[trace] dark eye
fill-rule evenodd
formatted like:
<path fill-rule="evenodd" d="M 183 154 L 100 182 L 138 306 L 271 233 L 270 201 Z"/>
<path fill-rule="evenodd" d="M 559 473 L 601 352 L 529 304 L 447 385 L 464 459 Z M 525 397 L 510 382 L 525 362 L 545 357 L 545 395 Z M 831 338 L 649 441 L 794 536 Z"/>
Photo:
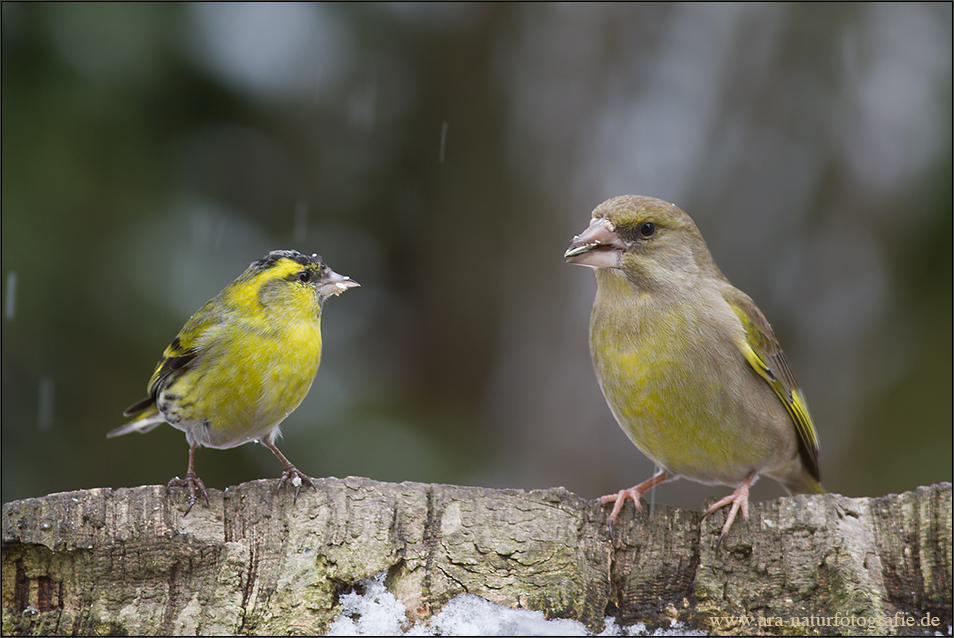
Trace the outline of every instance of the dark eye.
<path fill-rule="evenodd" d="M 303 283 L 309 282 L 311 278 L 311 272 L 306 270 L 301 272 L 298 276 L 298 280 Z"/>
<path fill-rule="evenodd" d="M 656 227 L 654 223 L 650 222 L 645 222 L 640 225 L 638 231 L 640 236 L 644 238 L 650 237 L 654 235 L 656 231 Z"/>

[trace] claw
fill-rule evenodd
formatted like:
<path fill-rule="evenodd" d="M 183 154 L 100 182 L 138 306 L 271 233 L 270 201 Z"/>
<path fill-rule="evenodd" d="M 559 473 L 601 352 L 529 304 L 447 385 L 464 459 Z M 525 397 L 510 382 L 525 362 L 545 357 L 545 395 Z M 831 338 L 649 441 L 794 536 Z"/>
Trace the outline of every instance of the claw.
<path fill-rule="evenodd" d="M 194 455 L 197 444 L 192 444 L 190 448 L 188 469 L 184 480 L 176 476 L 168 482 L 167 487 L 187 487 L 189 490 L 189 504 L 183 516 L 188 515 L 196 501 L 196 492 L 199 491 L 206 500 L 207 506 L 211 506 L 207 490 L 203 482 L 197 475 L 194 470 Z"/>
<path fill-rule="evenodd" d="M 603 495 L 599 500 L 601 506 L 611 503 L 615 503 L 609 517 L 609 524 L 611 532 L 616 519 L 627 499 L 632 500 L 637 512 L 642 511 L 642 506 L 640 500 L 643 494 L 647 492 L 657 485 L 669 479 L 669 475 L 665 472 L 660 473 L 645 481 L 633 487 L 622 490 L 615 494 Z"/>
<path fill-rule="evenodd" d="M 749 516 L 748 510 L 749 506 L 749 489 L 757 474 L 754 471 L 749 474 L 741 485 L 731 494 L 721 499 L 712 505 L 704 514 L 704 518 L 708 516 L 724 506 L 732 504 L 716 544 L 717 549 L 731 527 L 736 517 L 737 513 L 741 510 L 742 514 L 744 520 L 748 520 Z"/>
<path fill-rule="evenodd" d="M 295 486 L 294 502 L 297 503 L 297 499 L 303 484 L 308 486 L 317 491 L 317 488 L 312 479 L 290 464 L 283 472 L 280 482 L 279 489 L 290 483 Z"/>
<path fill-rule="evenodd" d="M 184 516 L 188 515 L 197 499 L 197 490 L 205 499 L 207 504 L 211 509 L 211 505 L 206 487 L 203 482 L 195 473 L 190 471 L 186 475 L 185 479 L 176 477 L 169 481 L 166 487 L 187 487 L 189 490 L 189 503 L 183 515 Z"/>
<path fill-rule="evenodd" d="M 278 449 L 272 441 L 264 440 L 259 440 L 261 444 L 270 449 L 283 465 L 284 469 L 280 482 L 279 489 L 281 489 L 285 484 L 290 483 L 295 486 L 294 502 L 297 503 L 297 499 L 301 489 L 302 484 L 306 484 L 317 492 L 317 488 L 312 479 L 294 467 L 282 453 Z"/>

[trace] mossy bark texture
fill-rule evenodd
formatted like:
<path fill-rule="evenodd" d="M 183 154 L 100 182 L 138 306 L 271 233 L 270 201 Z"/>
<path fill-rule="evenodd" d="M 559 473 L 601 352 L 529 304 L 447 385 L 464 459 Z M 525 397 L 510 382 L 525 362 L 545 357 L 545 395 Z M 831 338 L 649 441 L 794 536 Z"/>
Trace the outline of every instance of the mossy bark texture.
<path fill-rule="evenodd" d="M 156 486 L 78 491 L 3 504 L 2 518 L 2 628 L 4 634 L 236 634 L 269 635 L 323 633 L 340 612 L 339 595 L 384 570 L 388 589 L 408 607 L 408 624 L 437 612 L 453 596 L 467 592 L 510 607 L 541 610 L 549 617 L 574 618 L 598 632 L 607 616 L 668 628 L 673 619 L 714 634 L 823 635 L 929 635 L 949 633 L 952 620 L 952 485 L 942 484 L 899 495 L 853 499 L 836 495 L 802 496 L 753 505 L 749 522 L 738 521 L 720 546 L 715 543 L 725 514 L 703 520 L 699 513 L 657 507 L 651 514 L 635 514 L 628 505 L 611 531 L 604 508 L 561 489 L 525 491 L 410 483 L 383 483 L 364 478 L 318 479 L 316 491 L 303 491 L 296 501 L 274 481 L 255 481 L 221 492 L 210 489 L 210 504 L 200 499 L 186 517 L 184 491 Z"/>

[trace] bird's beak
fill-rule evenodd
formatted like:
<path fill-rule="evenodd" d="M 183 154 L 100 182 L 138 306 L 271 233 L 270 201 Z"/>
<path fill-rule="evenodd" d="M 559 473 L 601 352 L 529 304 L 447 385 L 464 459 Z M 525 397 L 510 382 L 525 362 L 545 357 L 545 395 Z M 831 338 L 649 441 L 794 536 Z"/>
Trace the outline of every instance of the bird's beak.
<path fill-rule="evenodd" d="M 323 299 L 333 295 L 337 296 L 349 288 L 359 287 L 358 282 L 346 276 L 339 274 L 332 270 L 328 269 L 320 284 L 317 289 L 319 296 Z"/>
<path fill-rule="evenodd" d="M 626 248 L 611 222 L 603 218 L 594 218 L 586 230 L 574 238 L 564 256 L 568 263 L 587 266 L 595 268 L 614 268 L 618 266 L 618 256 Z"/>

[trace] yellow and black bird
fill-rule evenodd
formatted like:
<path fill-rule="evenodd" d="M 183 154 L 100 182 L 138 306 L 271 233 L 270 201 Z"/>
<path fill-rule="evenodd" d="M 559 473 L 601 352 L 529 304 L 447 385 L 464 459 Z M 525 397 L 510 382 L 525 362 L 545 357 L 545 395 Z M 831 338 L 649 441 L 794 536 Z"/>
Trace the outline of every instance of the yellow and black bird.
<path fill-rule="evenodd" d="M 107 434 L 112 437 L 134 432 L 147 432 L 164 422 L 185 432 L 190 448 L 186 479 L 173 478 L 170 484 L 189 488 L 189 510 L 194 505 L 197 490 L 207 498 L 205 486 L 193 469 L 196 447 L 227 449 L 255 440 L 271 450 L 283 465 L 282 485 L 289 482 L 296 486 L 296 498 L 303 483 L 315 488 L 311 479 L 292 465 L 275 445 L 282 421 L 298 407 L 310 389 L 319 365 L 322 347 L 320 321 L 324 300 L 360 284 L 333 271 L 316 255 L 308 256 L 293 250 L 276 250 L 250 265 L 247 270 L 199 310 L 186 323 L 165 351 L 148 383 L 148 396 L 128 408 L 123 415 L 136 418 Z"/>

